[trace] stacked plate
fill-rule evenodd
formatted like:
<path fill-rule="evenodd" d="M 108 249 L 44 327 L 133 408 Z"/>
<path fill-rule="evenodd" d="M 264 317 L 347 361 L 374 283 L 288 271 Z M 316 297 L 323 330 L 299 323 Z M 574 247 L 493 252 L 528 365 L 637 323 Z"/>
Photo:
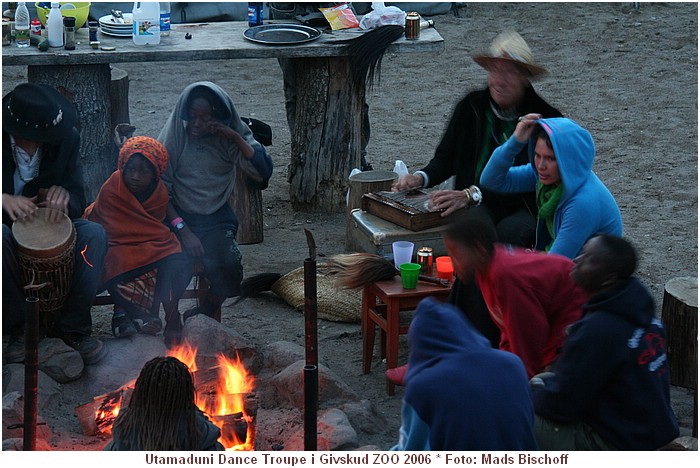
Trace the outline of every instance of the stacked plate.
<path fill-rule="evenodd" d="M 132 37 L 132 25 L 133 15 L 130 13 L 123 13 L 123 22 L 118 22 L 118 20 L 111 15 L 106 15 L 100 18 L 99 21 L 100 29 L 102 33 L 110 36 L 123 37 Z"/>

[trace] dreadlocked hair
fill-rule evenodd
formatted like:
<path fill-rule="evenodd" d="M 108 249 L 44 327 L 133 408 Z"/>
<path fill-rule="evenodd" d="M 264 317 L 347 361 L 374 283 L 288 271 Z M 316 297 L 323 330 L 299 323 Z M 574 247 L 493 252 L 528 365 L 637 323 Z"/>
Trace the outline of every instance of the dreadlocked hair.
<path fill-rule="evenodd" d="M 141 370 L 127 408 L 119 414 L 115 421 L 113 431 L 116 430 L 128 450 L 155 451 L 184 451 L 197 449 L 201 435 L 196 422 L 197 411 L 193 378 L 188 367 L 184 363 L 173 357 L 156 357 L 147 362 Z M 184 437 L 181 437 L 181 428 L 184 428 Z"/>
<path fill-rule="evenodd" d="M 364 85 L 371 90 L 374 84 L 376 74 L 377 83 L 379 84 L 381 76 L 380 72 L 382 59 L 387 49 L 390 45 L 404 34 L 404 27 L 399 25 L 386 25 L 371 30 L 356 38 L 351 39 L 347 41 L 346 52 L 350 58 L 352 80 L 355 86 L 360 88 Z"/>
<path fill-rule="evenodd" d="M 390 279 L 399 274 L 392 261 L 386 259 L 382 256 L 375 254 L 361 252 L 350 254 L 340 254 L 330 257 L 328 264 L 331 272 L 335 275 L 335 281 L 338 286 L 344 289 L 358 289 L 377 281 Z"/>

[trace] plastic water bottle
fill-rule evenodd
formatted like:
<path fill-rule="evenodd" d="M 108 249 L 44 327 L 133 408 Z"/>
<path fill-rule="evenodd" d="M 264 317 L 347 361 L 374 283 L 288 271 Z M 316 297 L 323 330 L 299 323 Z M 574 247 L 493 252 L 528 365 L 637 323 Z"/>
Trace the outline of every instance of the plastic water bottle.
<path fill-rule="evenodd" d="M 264 8 L 262 2 L 248 2 L 248 20 L 249 26 L 257 26 L 263 24 L 263 18 Z"/>
<path fill-rule="evenodd" d="M 63 21 L 60 9 L 59 2 L 51 2 L 51 9 L 48 16 L 46 25 L 48 32 L 48 41 L 50 47 L 63 47 L 64 43 L 63 32 Z"/>
<path fill-rule="evenodd" d="M 159 2 L 134 2 L 134 6 L 132 11 L 133 21 L 132 37 L 134 44 L 140 45 L 151 44 L 160 44 L 160 9 Z"/>
<path fill-rule="evenodd" d="M 30 16 L 25 2 L 18 2 L 18 6 L 15 13 L 15 34 L 16 46 L 20 48 L 25 48 L 30 46 Z"/>
<path fill-rule="evenodd" d="M 169 36 L 171 27 L 171 11 L 170 2 L 159 2 L 160 6 L 160 36 Z"/>

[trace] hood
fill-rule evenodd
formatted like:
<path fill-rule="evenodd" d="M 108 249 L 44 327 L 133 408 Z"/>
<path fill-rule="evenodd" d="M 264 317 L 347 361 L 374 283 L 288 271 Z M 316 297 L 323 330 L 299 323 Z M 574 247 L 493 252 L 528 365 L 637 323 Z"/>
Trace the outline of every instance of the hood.
<path fill-rule="evenodd" d="M 564 192 L 561 200 L 567 200 L 580 186 L 584 184 L 592 172 L 595 155 L 595 147 L 591 134 L 571 119 L 563 118 L 548 118 L 538 120 L 538 124 L 545 130 L 550 138 L 558 165 L 562 181 L 564 185 Z M 536 138 L 532 137 L 529 142 L 529 156 L 534 168 L 534 154 Z"/>
<path fill-rule="evenodd" d="M 424 369 L 435 365 L 442 361 L 450 360 L 455 355 L 462 357 L 472 352 L 477 353 L 492 349 L 488 340 L 480 334 L 459 308 L 451 304 L 438 301 L 432 298 L 427 298 L 420 302 L 410 326 L 408 336 L 409 344 L 409 364 L 405 382 L 410 382 L 412 376 L 419 373 Z"/>
<path fill-rule="evenodd" d="M 595 295 L 583 306 L 584 314 L 599 312 L 605 312 L 622 317 L 633 325 L 645 327 L 649 325 L 654 317 L 654 313 L 655 307 L 654 300 L 646 288 L 636 277 L 632 277 L 616 289 Z"/>
<path fill-rule="evenodd" d="M 188 105 L 192 93 L 198 88 L 205 88 L 210 95 L 215 97 L 220 101 L 221 107 L 215 110 L 215 117 L 222 121 L 239 134 L 254 148 L 262 148 L 261 144 L 256 141 L 250 128 L 242 120 L 236 109 L 232 100 L 225 90 L 216 84 L 208 81 L 200 81 L 188 85 L 179 96 L 176 106 L 168 118 L 158 137 L 159 141 L 165 145 L 171 159 L 178 159 L 180 153 L 185 146 L 187 137 L 186 122 L 183 116 L 187 117 Z"/>

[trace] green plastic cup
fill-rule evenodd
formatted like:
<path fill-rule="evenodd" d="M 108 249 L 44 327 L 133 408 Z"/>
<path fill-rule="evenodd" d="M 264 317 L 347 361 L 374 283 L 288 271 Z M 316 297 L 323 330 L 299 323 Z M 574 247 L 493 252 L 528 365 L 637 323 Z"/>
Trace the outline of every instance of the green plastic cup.
<path fill-rule="evenodd" d="M 400 265 L 400 272 L 402 283 L 403 289 L 416 289 L 417 283 L 420 273 L 421 265 L 416 263 L 405 263 Z"/>

